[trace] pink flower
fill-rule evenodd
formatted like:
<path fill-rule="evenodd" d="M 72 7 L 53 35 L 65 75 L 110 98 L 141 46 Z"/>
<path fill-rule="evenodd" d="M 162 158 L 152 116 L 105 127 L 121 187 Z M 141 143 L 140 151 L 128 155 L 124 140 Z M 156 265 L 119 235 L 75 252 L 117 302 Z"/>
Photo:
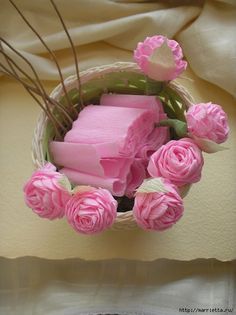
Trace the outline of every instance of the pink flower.
<path fill-rule="evenodd" d="M 164 144 L 168 142 L 170 138 L 169 128 L 167 127 L 157 127 L 159 128 L 154 128 L 154 129 L 145 140 L 141 143 L 138 151 L 136 155 L 136 157 L 142 158 L 148 161 L 151 155 L 159 148 Z M 161 120 L 162 120 L 166 119 L 166 115 L 161 115 L 164 116 Z"/>
<path fill-rule="evenodd" d="M 206 139 L 211 140 L 219 144 L 223 142 L 227 139 L 229 131 L 228 120 L 226 113 L 223 111 L 222 107 L 216 104 L 208 103 L 202 103 L 191 106 L 187 112 L 186 116 L 188 128 L 188 131 L 194 136 Z"/>
<path fill-rule="evenodd" d="M 69 201 L 66 206 L 66 216 L 69 223 L 76 231 L 85 234 L 93 234 L 101 232 L 106 229 L 112 226 L 115 220 L 117 213 L 117 202 L 108 190 L 99 188 L 87 187 L 81 186 L 83 187 L 79 187 L 75 195 Z"/>
<path fill-rule="evenodd" d="M 151 157 L 149 162 L 148 169 L 149 174 L 153 177 L 163 177 L 170 180 L 174 184 L 178 186 L 182 186 L 190 183 L 194 183 L 200 180 L 201 176 L 201 172 L 204 162 L 201 150 L 197 146 L 192 139 L 187 138 L 183 138 L 179 140 L 173 140 L 164 145 L 154 153 Z"/>
<path fill-rule="evenodd" d="M 143 42 L 139 42 L 135 51 L 134 52 L 134 58 L 143 72 L 153 79 L 160 81 L 167 81 L 172 80 L 179 76 L 187 67 L 187 62 L 182 59 L 183 55 L 182 50 L 179 44 L 175 40 L 171 40 L 161 35 L 151 37 L 147 37 Z M 159 49 L 165 42 L 167 45 L 167 49 L 170 48 L 169 52 L 165 47 L 163 53 L 164 57 L 158 56 L 156 58 L 156 64 L 151 60 L 154 53 L 158 53 L 157 49 Z M 166 60 L 162 59 L 168 54 L 170 59 L 165 65 Z"/>
<path fill-rule="evenodd" d="M 50 163 L 47 163 L 44 167 L 34 172 L 31 178 L 27 182 L 24 187 L 24 197 L 26 205 L 31 208 L 38 215 L 43 218 L 52 219 L 60 218 L 64 216 L 65 205 L 71 196 L 68 190 L 62 185 L 61 181 L 65 180 L 65 176 L 57 172 L 56 171 L 56 167 Z"/>
<path fill-rule="evenodd" d="M 139 226 L 146 230 L 157 230 L 161 231 L 167 229 L 171 227 L 182 217 L 184 209 L 182 200 L 178 192 L 177 187 L 172 184 L 166 179 L 162 179 L 163 182 L 167 191 L 166 193 L 161 192 L 141 193 L 136 194 L 134 206 L 133 210 L 133 214 Z"/>

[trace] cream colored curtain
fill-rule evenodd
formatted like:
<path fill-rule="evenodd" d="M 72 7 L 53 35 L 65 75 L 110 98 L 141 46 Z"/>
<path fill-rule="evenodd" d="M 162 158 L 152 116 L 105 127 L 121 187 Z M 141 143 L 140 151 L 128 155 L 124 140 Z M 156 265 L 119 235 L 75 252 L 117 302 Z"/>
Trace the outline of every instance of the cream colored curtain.
<path fill-rule="evenodd" d="M 189 314 L 236 314 L 235 301 L 235 284 L 236 276 L 235 271 L 236 261 L 225 263 L 214 260 L 197 260 L 190 262 L 181 262 L 165 260 L 161 260 L 150 262 L 144 262 L 117 260 L 90 262 L 76 259 L 56 261 L 52 260 L 45 260 L 27 257 L 14 260 L 0 259 L 0 315 L 7 315 L 119 315 L 166 315 Z"/>
<path fill-rule="evenodd" d="M 173 1 L 95 0 L 55 0 L 63 16 L 78 51 L 81 69 L 117 61 L 127 61 L 132 60 L 132 51 L 138 42 L 149 36 L 156 34 L 162 34 L 180 41 L 190 66 L 199 77 L 217 85 L 236 96 L 236 70 L 235 66 L 236 54 L 236 1 L 232 0 L 218 1 L 196 1 L 177 0 Z M 58 80 L 58 75 L 55 65 L 38 39 L 25 24 L 7 0 L 1 0 L 0 21 L 0 35 L 7 40 L 33 63 L 41 78 L 45 80 Z M 57 55 L 65 77 L 75 72 L 72 56 L 67 39 L 63 31 L 59 21 L 48 0 L 35 1 L 27 0 L 14 0 Z M 29 71 L 24 62 L 12 54 L 13 58 L 22 66 Z"/>

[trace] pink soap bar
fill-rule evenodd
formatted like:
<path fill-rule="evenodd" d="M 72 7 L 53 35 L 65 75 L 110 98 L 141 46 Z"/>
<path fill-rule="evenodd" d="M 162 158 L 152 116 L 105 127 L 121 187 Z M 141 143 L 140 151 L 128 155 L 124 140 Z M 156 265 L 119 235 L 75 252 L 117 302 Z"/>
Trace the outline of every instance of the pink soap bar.
<path fill-rule="evenodd" d="M 97 150 L 96 145 L 88 144 L 71 143 L 52 141 L 50 144 L 50 151 L 56 164 L 65 167 L 69 168 L 93 175 L 104 177 L 109 177 L 126 178 L 133 160 L 132 158 L 112 157 L 103 157 L 102 150 Z"/>
<path fill-rule="evenodd" d="M 146 137 L 153 129 L 155 117 L 152 110 L 148 109 L 130 108 L 96 105 L 88 105 L 80 113 L 76 121 L 74 121 L 72 128 L 65 136 L 64 141 L 67 142 L 93 144 L 104 143 L 108 142 L 116 143 L 120 155 L 125 156 L 134 156 L 136 152 L 141 140 Z"/>
<path fill-rule="evenodd" d="M 101 164 L 104 170 L 104 176 L 109 177 L 113 177 L 121 179 L 126 179 L 128 174 L 130 170 L 131 165 L 133 161 L 133 158 L 104 158 L 100 160 L 100 164 Z"/>
<path fill-rule="evenodd" d="M 121 107 L 136 108 L 149 109 L 153 110 L 155 117 L 155 121 L 157 122 L 161 120 L 159 118 L 161 113 L 164 113 L 163 107 L 161 102 L 156 96 L 136 95 L 114 94 L 103 94 L 100 100 L 100 104 L 107 106 L 114 106 Z"/>
<path fill-rule="evenodd" d="M 115 178 L 102 178 L 100 177 L 87 174 L 71 169 L 67 168 L 66 168 L 62 168 L 59 173 L 65 174 L 72 183 L 78 185 L 90 185 L 94 187 L 99 187 L 107 189 L 115 196 L 123 196 L 126 188 L 126 180 L 122 180 Z"/>
<path fill-rule="evenodd" d="M 169 127 L 156 127 L 148 136 L 147 138 L 142 141 L 141 140 L 140 146 L 136 155 L 136 157 L 142 158 L 148 160 L 152 154 L 164 144 L 168 142 L 170 139 Z M 160 117 L 161 120 L 167 119 L 167 115 L 165 114 L 161 114 Z"/>
<path fill-rule="evenodd" d="M 138 159 L 134 159 L 134 161 L 132 165 L 131 166 L 130 171 L 127 178 L 127 185 L 126 189 L 125 194 L 127 197 L 132 198 L 134 195 L 135 191 L 141 184 L 146 177 L 146 170 L 145 166 L 146 166 L 143 160 L 136 158 Z"/>

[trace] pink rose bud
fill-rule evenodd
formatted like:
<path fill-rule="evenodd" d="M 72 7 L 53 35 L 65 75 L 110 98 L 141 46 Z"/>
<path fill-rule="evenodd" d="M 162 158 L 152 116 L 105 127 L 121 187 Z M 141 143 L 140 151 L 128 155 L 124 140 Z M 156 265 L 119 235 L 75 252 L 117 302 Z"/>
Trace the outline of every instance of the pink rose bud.
<path fill-rule="evenodd" d="M 151 37 L 147 37 L 143 42 L 138 43 L 136 50 L 134 52 L 134 58 L 137 63 L 144 73 L 154 80 L 163 81 L 167 81 L 172 80 L 179 76 L 187 67 L 187 62 L 183 60 L 183 55 L 182 50 L 179 44 L 175 40 L 171 40 L 161 35 Z"/>
<path fill-rule="evenodd" d="M 106 229 L 112 226 L 115 220 L 117 213 L 117 201 L 113 197 L 109 191 L 105 189 L 82 186 L 80 188 L 78 185 L 78 189 L 76 193 L 69 201 L 66 206 L 66 216 L 69 223 L 76 231 L 85 234 L 93 234 L 101 232 Z"/>
<path fill-rule="evenodd" d="M 179 140 L 173 140 L 164 145 L 151 156 L 147 170 L 152 177 L 163 177 L 170 180 L 174 184 L 180 187 L 186 184 L 194 183 L 200 180 L 201 176 L 201 172 L 204 162 L 201 150 L 197 146 L 192 139 L 187 138 L 183 138 Z"/>
<path fill-rule="evenodd" d="M 43 218 L 46 218 L 52 220 L 58 218 L 63 218 L 65 210 L 65 205 L 71 196 L 67 188 L 63 186 L 63 182 L 66 180 L 65 176 L 57 172 L 56 171 L 56 167 L 50 163 L 47 163 L 44 167 L 34 172 L 31 178 L 27 182 L 24 187 L 24 196 L 26 205 L 31 208 L 38 215 Z"/>
<path fill-rule="evenodd" d="M 171 227 L 182 217 L 184 209 L 182 200 L 179 194 L 176 186 L 172 184 L 166 179 L 161 179 L 164 185 L 167 192 L 137 193 L 135 199 L 133 214 L 138 225 L 142 228 L 146 230 L 150 230 L 161 231 L 167 229 Z"/>
<path fill-rule="evenodd" d="M 207 139 L 215 142 L 219 144 L 223 142 L 227 139 L 229 131 L 228 120 L 227 116 L 220 105 L 210 103 L 202 103 L 191 106 L 188 110 L 186 114 L 187 123 L 188 127 L 188 131 L 194 136 L 201 138 Z"/>

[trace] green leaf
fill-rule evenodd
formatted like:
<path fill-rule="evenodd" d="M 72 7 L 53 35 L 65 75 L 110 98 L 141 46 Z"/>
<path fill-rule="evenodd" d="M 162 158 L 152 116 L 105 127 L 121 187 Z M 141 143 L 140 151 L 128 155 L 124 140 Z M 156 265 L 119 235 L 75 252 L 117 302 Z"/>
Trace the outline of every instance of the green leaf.
<path fill-rule="evenodd" d="M 68 178 L 64 175 L 63 175 L 61 179 L 58 181 L 59 185 L 63 187 L 63 188 L 69 192 L 72 192 L 72 190 L 70 182 Z"/>
<path fill-rule="evenodd" d="M 190 135 L 191 137 L 195 142 L 201 150 L 207 153 L 215 153 L 221 151 L 228 150 L 229 148 L 222 146 L 212 141 L 207 139 L 201 138 L 191 135 Z"/>
<path fill-rule="evenodd" d="M 153 178 L 149 179 L 145 179 L 143 182 L 136 191 L 138 193 L 147 193 L 160 192 L 164 193 L 168 192 L 168 191 L 164 185 L 161 178 Z"/>
<path fill-rule="evenodd" d="M 160 81 L 159 82 L 148 77 L 146 77 L 146 81 L 145 90 L 146 95 L 156 95 L 160 94 L 163 89 L 165 85 L 165 83 Z"/>
<path fill-rule="evenodd" d="M 186 121 L 185 115 L 186 107 L 186 106 L 179 94 L 167 85 L 165 85 L 163 93 L 163 96 L 167 97 L 170 103 L 176 114 L 176 118 L 180 120 Z"/>
<path fill-rule="evenodd" d="M 175 111 L 174 111 L 172 107 L 167 104 L 169 103 L 166 103 L 164 98 L 162 97 L 156 97 L 157 99 L 161 101 L 162 105 L 163 105 L 164 111 L 167 115 L 169 119 L 170 118 L 175 119 L 176 117 Z"/>
<path fill-rule="evenodd" d="M 184 122 L 180 120 L 176 119 L 166 119 L 168 120 L 163 120 L 158 123 L 157 126 L 157 127 L 162 126 L 167 126 L 172 127 L 175 131 L 178 137 L 182 138 L 186 136 L 187 134 L 187 124 Z"/>
<path fill-rule="evenodd" d="M 177 92 L 167 84 L 165 87 L 165 92 L 172 98 L 178 101 L 179 102 L 185 107 L 185 104 L 183 102 L 183 98 L 182 100 L 181 95 L 177 94 L 179 93 Z M 186 111 L 186 108 L 185 109 Z"/>

